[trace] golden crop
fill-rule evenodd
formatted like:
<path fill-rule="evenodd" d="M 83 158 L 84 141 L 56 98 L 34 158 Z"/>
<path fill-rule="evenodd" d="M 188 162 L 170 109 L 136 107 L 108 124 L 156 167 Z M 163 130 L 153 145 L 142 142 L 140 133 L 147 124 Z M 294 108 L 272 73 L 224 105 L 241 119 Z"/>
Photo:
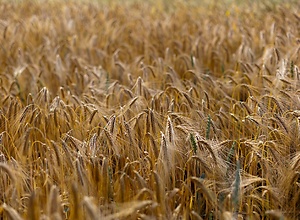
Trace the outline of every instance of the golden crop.
<path fill-rule="evenodd" d="M 213 1 L 209 3 L 158 0 L 150 3 L 132 1 L 128 3 L 87 1 L 3 1 L 0 5 L 0 219 L 216 219 L 300 219 L 300 213 L 300 5 L 296 2 L 273 2 L 248 1 L 243 4 Z"/>

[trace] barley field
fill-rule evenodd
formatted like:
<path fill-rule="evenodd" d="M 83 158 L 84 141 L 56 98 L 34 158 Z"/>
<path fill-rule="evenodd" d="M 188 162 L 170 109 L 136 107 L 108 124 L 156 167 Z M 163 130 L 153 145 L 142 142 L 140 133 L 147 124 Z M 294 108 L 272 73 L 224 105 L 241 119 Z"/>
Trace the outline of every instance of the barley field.
<path fill-rule="evenodd" d="M 170 1 L 166 0 L 140 1 L 42 1 L 10 1 L 0 0 L 0 219 L 60 220 L 65 219 L 146 219 L 207 219 L 211 220 L 254 219 L 300 219 L 300 4 L 296 1 Z"/>

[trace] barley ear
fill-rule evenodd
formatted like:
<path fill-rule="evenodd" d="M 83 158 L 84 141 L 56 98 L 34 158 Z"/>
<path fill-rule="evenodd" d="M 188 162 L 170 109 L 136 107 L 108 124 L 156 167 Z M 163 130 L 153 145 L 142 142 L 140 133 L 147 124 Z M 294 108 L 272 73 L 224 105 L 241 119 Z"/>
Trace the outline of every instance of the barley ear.
<path fill-rule="evenodd" d="M 190 135 L 190 140 L 192 147 L 194 155 L 195 154 L 197 153 L 197 144 L 194 136 L 191 132 Z"/>
<path fill-rule="evenodd" d="M 206 140 L 209 140 L 210 136 L 210 132 L 211 124 L 212 123 L 210 115 L 209 115 L 207 120 L 206 135 Z"/>
<path fill-rule="evenodd" d="M 8 206 L 5 202 L 2 206 L 3 210 L 7 213 L 10 218 L 10 219 L 15 220 L 23 220 L 23 219 L 20 215 L 15 209 L 10 206 Z"/>
<path fill-rule="evenodd" d="M 233 193 L 232 200 L 234 208 L 234 215 L 236 218 L 234 219 L 237 219 L 238 211 L 239 211 L 239 207 L 240 197 L 239 199 L 240 187 L 241 180 L 240 173 L 240 164 L 239 160 L 237 160 L 236 169 L 235 179 L 233 187 Z"/>

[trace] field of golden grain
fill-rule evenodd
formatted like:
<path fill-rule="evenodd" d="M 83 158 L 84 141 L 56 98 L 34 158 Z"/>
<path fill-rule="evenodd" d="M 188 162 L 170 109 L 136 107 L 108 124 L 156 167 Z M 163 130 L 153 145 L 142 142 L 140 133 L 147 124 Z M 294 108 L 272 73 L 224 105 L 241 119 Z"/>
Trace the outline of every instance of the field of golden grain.
<path fill-rule="evenodd" d="M 289 1 L 274 2 L 249 1 L 242 3 L 234 1 L 200 3 L 196 1 L 175 1 L 159 0 L 148 3 L 131 1 L 126 3 L 115 2 L 79 1 L 1 1 L 0 8 L 0 219 L 44 219 L 107 219 L 207 219 L 211 220 L 254 219 L 300 219 L 300 3 Z"/>

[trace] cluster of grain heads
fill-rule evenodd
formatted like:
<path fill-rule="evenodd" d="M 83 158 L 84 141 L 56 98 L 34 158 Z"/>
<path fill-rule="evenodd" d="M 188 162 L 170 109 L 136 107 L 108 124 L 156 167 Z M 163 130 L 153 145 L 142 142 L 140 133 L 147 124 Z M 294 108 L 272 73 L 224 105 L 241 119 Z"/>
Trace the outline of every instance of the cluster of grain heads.
<path fill-rule="evenodd" d="M 300 120 L 299 82 L 300 78 L 299 41 L 299 5 L 295 3 L 273 5 L 256 3 L 248 5 L 210 3 L 205 6 L 195 2 L 191 3 L 179 1 L 168 4 L 163 0 L 155 3 L 109 4 L 105 5 L 94 2 L 8 2 L 4 1 L 0 9 L 0 219 L 248 219 L 298 219 L 300 191 L 299 184 Z"/>

